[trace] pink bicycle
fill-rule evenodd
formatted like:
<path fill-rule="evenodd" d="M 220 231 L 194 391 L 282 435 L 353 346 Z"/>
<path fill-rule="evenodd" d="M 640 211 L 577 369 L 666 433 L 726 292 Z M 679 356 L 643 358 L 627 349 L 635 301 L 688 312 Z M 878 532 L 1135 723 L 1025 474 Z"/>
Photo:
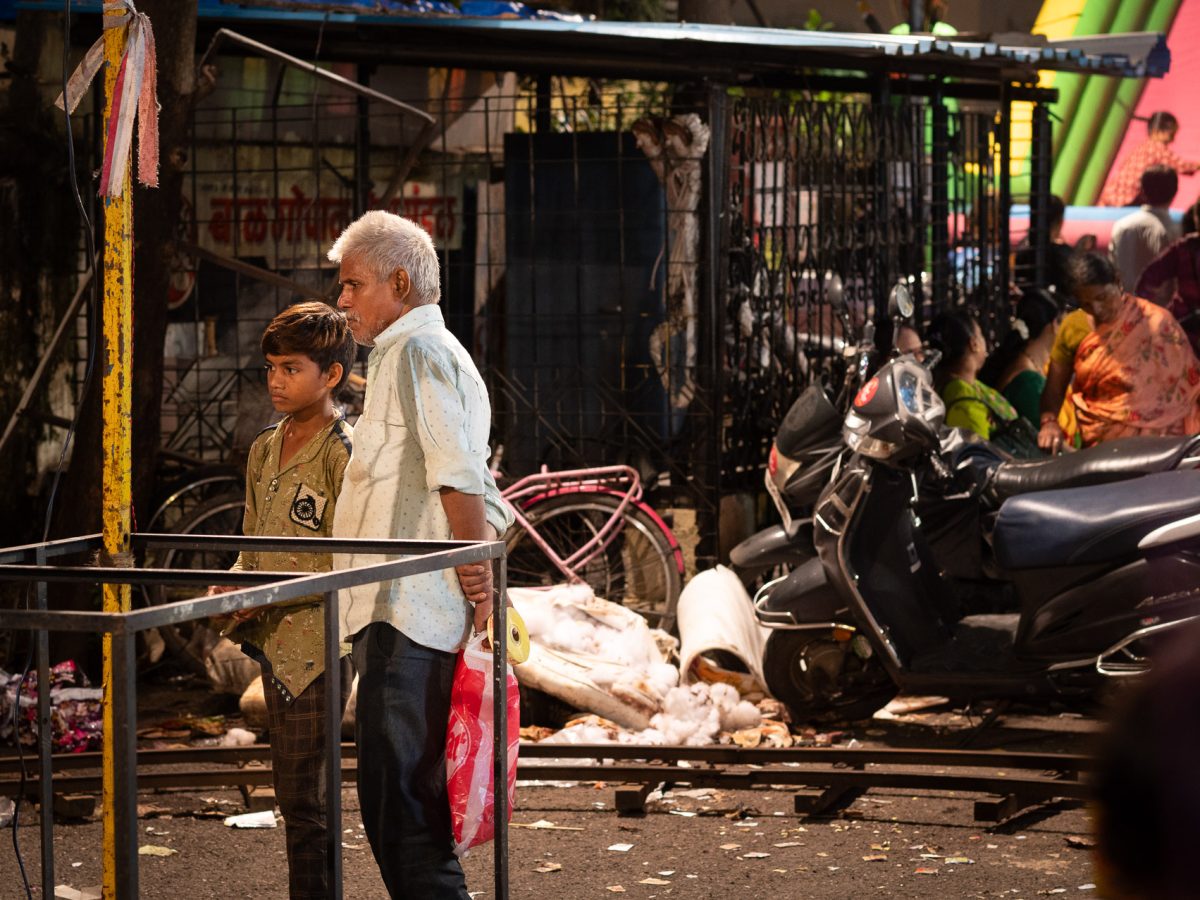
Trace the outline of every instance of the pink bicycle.
<path fill-rule="evenodd" d="M 513 586 L 537 587 L 563 583 L 588 583 L 598 597 L 627 606 L 644 616 L 651 625 L 669 631 L 674 628 L 676 607 L 683 580 L 684 562 L 680 544 L 665 521 L 643 500 L 640 476 L 634 468 L 621 465 L 564 471 L 543 471 L 518 479 L 501 490 L 517 519 L 505 538 L 508 549 L 508 583 Z"/>

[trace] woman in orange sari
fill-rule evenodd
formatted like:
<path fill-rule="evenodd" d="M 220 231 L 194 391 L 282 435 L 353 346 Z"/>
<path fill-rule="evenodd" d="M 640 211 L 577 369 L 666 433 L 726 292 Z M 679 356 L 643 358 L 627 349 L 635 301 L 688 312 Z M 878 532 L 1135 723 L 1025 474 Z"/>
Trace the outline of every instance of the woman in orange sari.
<path fill-rule="evenodd" d="M 1169 311 L 1123 291 L 1112 263 L 1101 254 L 1089 253 L 1073 259 L 1074 293 L 1093 328 L 1082 337 L 1075 349 L 1072 370 L 1071 397 L 1082 447 L 1125 436 L 1200 433 L 1200 365 L 1182 329 Z M 1047 449 L 1056 449 L 1064 437 L 1056 415 L 1066 386 L 1065 372 L 1056 373 L 1053 361 L 1043 396 L 1039 443 Z"/>

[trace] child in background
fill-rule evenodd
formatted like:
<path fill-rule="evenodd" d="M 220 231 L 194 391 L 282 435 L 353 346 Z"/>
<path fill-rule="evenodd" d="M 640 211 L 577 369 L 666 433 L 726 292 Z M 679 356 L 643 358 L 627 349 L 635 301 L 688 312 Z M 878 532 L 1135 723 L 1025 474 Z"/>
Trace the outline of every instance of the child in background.
<path fill-rule="evenodd" d="M 267 383 L 273 407 L 285 417 L 259 434 L 248 453 L 243 534 L 250 536 L 303 537 L 328 536 L 351 447 L 351 430 L 333 404 L 333 393 L 346 382 L 356 349 L 344 315 L 321 301 L 294 304 L 271 320 L 262 337 Z M 325 705 L 323 597 L 313 596 L 274 606 L 234 613 L 230 636 L 262 666 L 276 797 L 285 822 L 291 900 L 328 897 L 325 813 Z M 233 570 L 323 572 L 331 569 L 331 554 L 243 551 Z M 343 677 L 340 701 L 344 710 L 350 686 L 348 677 Z M 210 594 L 233 589 L 212 587 Z"/>

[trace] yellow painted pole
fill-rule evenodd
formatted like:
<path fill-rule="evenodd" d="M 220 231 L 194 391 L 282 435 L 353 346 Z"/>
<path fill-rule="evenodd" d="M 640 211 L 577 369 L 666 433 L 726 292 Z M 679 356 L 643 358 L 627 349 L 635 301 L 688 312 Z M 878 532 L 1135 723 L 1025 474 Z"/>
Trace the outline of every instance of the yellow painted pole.
<path fill-rule="evenodd" d="M 103 545 L 107 556 L 118 565 L 129 557 L 131 520 L 132 237 L 131 164 L 127 158 L 122 194 L 115 199 L 104 197 L 103 313 L 102 464 L 102 521 Z M 113 680 L 113 640 L 110 634 L 103 637 L 103 683 L 104 687 L 102 781 L 103 841 L 103 897 L 107 900 L 118 900 L 118 857 L 115 728 L 135 728 L 136 722 L 115 723 L 113 713 L 114 693 L 121 688 Z M 119 66 L 125 44 L 127 24 L 112 27 L 106 10 L 104 38 L 105 60 L 105 130 L 114 111 L 112 107 Z M 130 610 L 130 585 L 103 586 L 103 610 L 109 612 Z M 123 8 L 116 14 L 126 20 Z"/>

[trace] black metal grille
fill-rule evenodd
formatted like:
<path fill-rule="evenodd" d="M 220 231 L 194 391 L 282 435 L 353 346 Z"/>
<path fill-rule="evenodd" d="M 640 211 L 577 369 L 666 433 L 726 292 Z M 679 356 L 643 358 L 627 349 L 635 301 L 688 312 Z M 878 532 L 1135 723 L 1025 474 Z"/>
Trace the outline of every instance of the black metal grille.
<path fill-rule="evenodd" d="M 940 309 L 963 304 L 980 317 L 986 335 L 993 337 L 1008 319 L 1007 221 L 1004 216 L 1006 119 L 999 104 L 964 106 L 940 98 L 843 96 L 818 100 L 768 94 L 735 97 L 731 109 L 732 150 L 728 183 L 728 262 L 725 292 L 725 427 L 721 479 L 727 488 L 756 483 L 773 433 L 796 395 L 814 379 L 839 380 L 844 362 L 839 339 L 855 340 L 863 321 L 886 319 L 889 290 L 904 281 L 917 299 L 917 324 L 922 327 Z M 847 336 L 828 300 L 835 274 L 842 283 L 851 314 L 852 333 Z"/>

